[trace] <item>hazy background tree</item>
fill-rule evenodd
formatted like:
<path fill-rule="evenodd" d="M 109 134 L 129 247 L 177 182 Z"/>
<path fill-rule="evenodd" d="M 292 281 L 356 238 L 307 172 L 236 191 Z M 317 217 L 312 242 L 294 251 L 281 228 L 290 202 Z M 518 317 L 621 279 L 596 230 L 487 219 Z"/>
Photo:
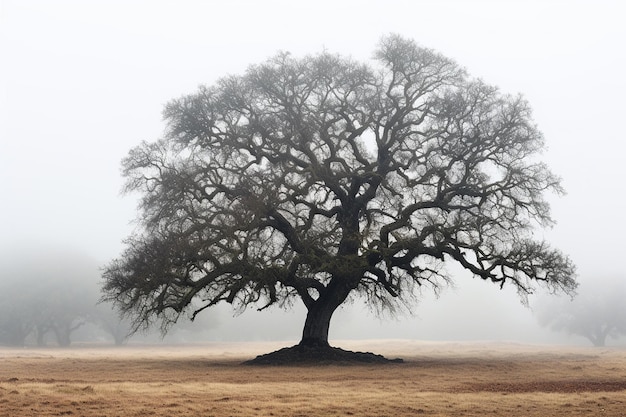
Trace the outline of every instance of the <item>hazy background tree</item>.
<path fill-rule="evenodd" d="M 111 324 L 115 323 L 117 314 L 110 305 L 98 304 L 100 296 L 100 270 L 97 262 L 79 253 L 68 250 L 61 250 L 33 244 L 22 248 L 15 248 L 0 264 L 0 343 L 15 346 L 23 346 L 27 344 L 45 345 L 51 342 L 59 346 L 70 346 L 74 335 L 89 326 L 100 323 L 105 315 Z"/>
<path fill-rule="evenodd" d="M 564 297 L 543 297 L 534 305 L 533 310 L 540 324 L 553 330 L 583 337 L 587 339 L 595 346 L 605 346 L 608 338 L 616 339 L 626 334 L 626 283 L 624 279 L 600 277 L 592 280 L 586 280 L 581 282 L 579 293 L 574 298 Z"/>
<path fill-rule="evenodd" d="M 36 322 L 35 312 L 31 310 L 29 305 L 25 302 L 29 298 L 23 293 L 27 291 L 23 288 L 19 291 L 15 291 L 15 287 L 11 284 L 4 281 L 0 281 L 0 343 L 12 346 L 22 346 L 26 343 L 26 338 L 33 332 Z"/>
<path fill-rule="evenodd" d="M 33 244 L 15 248 L 0 260 L 0 344 L 11 346 L 69 346 L 76 341 L 87 343 L 107 343 L 111 341 L 117 345 L 122 345 L 128 340 L 132 327 L 130 322 L 121 318 L 110 303 L 100 303 L 101 293 L 100 289 L 101 271 L 98 262 L 76 251 L 46 247 Z M 168 341 L 187 340 L 209 340 L 218 323 L 217 314 L 204 315 L 197 323 L 182 323 L 175 326 L 168 337 Z M 154 330 L 137 336 L 138 341 L 150 343 L 160 343 L 163 336 Z"/>
<path fill-rule="evenodd" d="M 116 346 L 120 346 L 126 343 L 131 334 L 132 326 L 130 322 L 120 317 L 118 312 L 113 309 L 112 305 L 105 303 L 99 303 L 93 306 L 92 312 L 90 316 L 91 321 L 108 335 L 113 338 L 113 341 Z"/>
<path fill-rule="evenodd" d="M 545 142 L 532 121 L 528 104 L 520 97 L 501 94 L 498 89 L 468 76 L 455 62 L 405 39 L 393 35 L 382 39 L 372 65 L 325 53 L 298 59 L 282 53 L 262 64 L 251 66 L 243 76 L 230 76 L 168 104 L 164 113 L 169 126 L 164 139 L 135 147 L 123 162 L 128 191 L 141 192 L 140 230 L 128 239 L 126 251 L 105 269 L 105 297 L 134 319 L 136 327 L 150 326 L 157 317 L 167 326 L 186 313 L 192 316 L 224 300 L 240 309 L 252 304 L 263 310 L 271 305 L 288 306 L 300 299 L 308 310 L 300 345 L 327 346 L 330 320 L 337 307 L 353 296 L 364 297 L 371 308 L 391 310 L 410 305 L 418 287 L 427 285 L 436 290 L 452 278 L 442 263 L 454 262 L 478 277 L 500 285 L 513 284 L 524 298 L 537 281 L 552 290 L 570 292 L 576 287 L 573 264 L 565 255 L 532 237 L 535 227 L 553 224 L 544 193 L 561 191 L 559 181 L 537 157 Z"/>

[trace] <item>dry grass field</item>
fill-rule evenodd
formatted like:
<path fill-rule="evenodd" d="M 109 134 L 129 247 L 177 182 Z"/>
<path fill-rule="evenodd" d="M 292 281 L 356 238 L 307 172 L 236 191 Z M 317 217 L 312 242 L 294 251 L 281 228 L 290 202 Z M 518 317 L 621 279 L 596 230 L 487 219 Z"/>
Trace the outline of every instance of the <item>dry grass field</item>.
<path fill-rule="evenodd" d="M 124 416 L 416 416 L 626 416 L 626 349 L 560 348 L 506 344 L 408 342 L 404 341 L 336 342 L 345 349 L 373 351 L 391 357 L 403 357 L 406 362 L 381 365 L 338 365 L 278 367 L 241 365 L 242 361 L 284 346 L 276 343 L 238 344 L 217 343 L 189 346 L 76 347 L 69 349 L 16 349 L 0 348 L 0 416 Z"/>

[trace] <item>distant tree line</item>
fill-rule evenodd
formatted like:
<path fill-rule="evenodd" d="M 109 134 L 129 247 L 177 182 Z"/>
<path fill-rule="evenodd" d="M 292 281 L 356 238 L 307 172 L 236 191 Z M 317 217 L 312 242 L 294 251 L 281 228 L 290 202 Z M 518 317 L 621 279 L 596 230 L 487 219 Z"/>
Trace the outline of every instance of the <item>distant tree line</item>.
<path fill-rule="evenodd" d="M 20 255 L 10 263 L 0 267 L 0 344 L 14 346 L 35 345 L 42 346 L 51 343 L 61 346 L 71 345 L 73 335 L 88 327 L 92 328 L 93 337 L 112 337 L 116 344 L 122 344 L 126 338 L 129 328 L 117 315 L 109 305 L 99 304 L 98 269 L 96 263 L 72 253 L 51 253 L 40 254 L 30 262 L 23 262 Z"/>
<path fill-rule="evenodd" d="M 128 340 L 132 322 L 121 317 L 111 304 L 100 302 L 100 270 L 97 262 L 79 253 L 32 246 L 7 255 L 0 262 L 0 346 L 70 346 L 74 341 L 123 344 Z M 189 338 L 204 337 L 202 331 L 215 327 L 215 314 L 190 323 L 182 323 L 174 328 L 174 332 Z M 162 336 L 157 332 L 135 336 L 148 341 L 158 341 Z"/>

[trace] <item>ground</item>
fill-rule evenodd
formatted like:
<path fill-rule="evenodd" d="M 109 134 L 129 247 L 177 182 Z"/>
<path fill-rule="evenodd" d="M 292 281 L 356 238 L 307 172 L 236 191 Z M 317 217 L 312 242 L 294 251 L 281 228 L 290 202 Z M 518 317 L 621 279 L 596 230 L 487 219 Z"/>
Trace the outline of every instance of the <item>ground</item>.
<path fill-rule="evenodd" d="M 378 354 L 368 352 L 352 351 L 330 346 L 310 346 L 298 344 L 293 346 L 282 348 L 276 351 L 260 355 L 243 363 L 247 365 L 264 365 L 285 366 L 302 365 L 306 364 L 313 365 L 354 364 L 377 363 L 382 364 L 392 362 L 400 363 L 404 361 L 400 358 L 390 359 Z"/>
<path fill-rule="evenodd" d="M 0 416 L 126 416 L 416 416 L 623 416 L 626 408 L 626 348 L 565 348 L 508 344 L 462 343 L 435 343 L 403 341 L 334 342 L 345 349 L 376 352 L 391 358 L 403 357 L 404 363 L 303 365 L 295 366 L 244 366 L 242 362 L 278 348 L 280 344 L 218 343 L 188 346 L 128 346 L 124 348 L 81 346 L 65 349 L 18 349 L 0 348 Z"/>

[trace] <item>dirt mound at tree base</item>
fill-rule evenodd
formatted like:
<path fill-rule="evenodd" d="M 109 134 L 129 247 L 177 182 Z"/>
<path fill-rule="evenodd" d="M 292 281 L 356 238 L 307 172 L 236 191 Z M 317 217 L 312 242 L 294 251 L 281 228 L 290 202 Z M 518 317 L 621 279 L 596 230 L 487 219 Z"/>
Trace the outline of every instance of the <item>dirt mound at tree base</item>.
<path fill-rule="evenodd" d="M 308 346 L 299 344 L 291 347 L 287 347 L 274 352 L 258 356 L 251 360 L 244 362 L 245 365 L 293 365 L 304 364 L 313 365 L 336 364 L 360 364 L 367 363 L 378 364 L 401 363 L 404 361 L 400 358 L 392 359 L 385 358 L 384 356 L 368 352 L 359 352 L 349 351 L 339 348 L 328 346 Z"/>

